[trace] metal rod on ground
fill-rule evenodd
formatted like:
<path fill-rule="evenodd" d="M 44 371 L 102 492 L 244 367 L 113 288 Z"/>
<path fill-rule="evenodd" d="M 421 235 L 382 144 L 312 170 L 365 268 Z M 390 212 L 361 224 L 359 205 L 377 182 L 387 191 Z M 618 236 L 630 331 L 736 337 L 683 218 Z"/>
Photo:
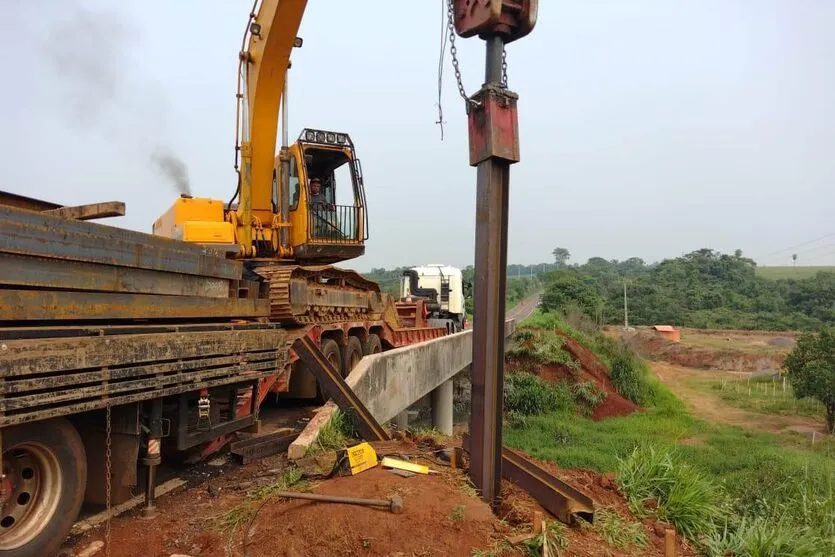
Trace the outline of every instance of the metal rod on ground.
<path fill-rule="evenodd" d="M 360 498 L 296 492 L 284 491 L 280 491 L 275 494 L 280 498 L 301 499 L 310 500 L 320 502 L 336 503 L 378 507 L 385 508 L 396 514 L 403 512 L 403 502 L 401 497 L 397 495 L 392 496 L 389 500 L 364 499 Z"/>
<path fill-rule="evenodd" d="M 477 170 L 473 344 L 472 407 L 470 432 L 472 441 L 470 476 L 486 502 L 493 503 L 500 492 L 503 384 L 504 364 L 504 331 L 507 243 L 509 169 L 511 161 L 496 155 L 493 144 L 486 137 L 505 130 L 497 129 L 484 106 L 496 92 L 489 88 L 501 86 L 503 40 L 499 35 L 487 38 L 486 85 L 477 95 L 484 99 L 477 108 L 471 108 L 470 123 L 471 165 L 473 161 L 474 142 L 487 148 L 477 156 Z"/>

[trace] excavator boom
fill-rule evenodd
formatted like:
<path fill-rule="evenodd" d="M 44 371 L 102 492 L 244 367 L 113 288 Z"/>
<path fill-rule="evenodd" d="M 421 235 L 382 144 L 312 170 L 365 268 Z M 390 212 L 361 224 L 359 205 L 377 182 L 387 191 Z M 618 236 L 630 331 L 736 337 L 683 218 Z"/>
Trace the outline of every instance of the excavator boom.
<path fill-rule="evenodd" d="M 276 137 L 279 107 L 281 103 L 292 49 L 297 43 L 297 35 L 308 0 L 255 0 L 244 38 L 247 48 L 240 53 L 239 79 L 245 91 L 238 90 L 239 102 L 246 101 L 242 115 L 239 107 L 238 124 L 243 130 L 240 146 L 242 162 L 240 172 L 240 200 L 238 208 L 238 219 L 243 225 L 246 237 L 238 239 L 242 246 L 252 246 L 251 222 L 253 217 L 270 225 L 273 218 L 273 188 L 275 169 Z"/>

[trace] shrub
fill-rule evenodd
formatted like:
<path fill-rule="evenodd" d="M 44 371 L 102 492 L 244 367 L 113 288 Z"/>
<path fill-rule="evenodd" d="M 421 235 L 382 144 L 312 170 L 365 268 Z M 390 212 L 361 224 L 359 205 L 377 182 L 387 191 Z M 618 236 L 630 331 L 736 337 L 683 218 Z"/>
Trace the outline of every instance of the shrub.
<path fill-rule="evenodd" d="M 606 399 L 607 393 L 600 388 L 595 382 L 588 381 L 573 383 L 571 386 L 571 392 L 575 402 L 583 415 L 590 415 L 594 409 Z"/>
<path fill-rule="evenodd" d="M 721 493 L 708 478 L 690 466 L 676 461 L 671 452 L 662 452 L 652 446 L 636 447 L 625 459 L 619 459 L 619 483 L 625 494 L 633 511 L 640 514 L 650 512 L 647 502 L 655 501 L 654 513 L 660 518 L 672 524 L 683 536 L 694 542 L 703 536 L 711 534 L 714 530 L 714 517 L 719 516 L 722 499 Z"/>
<path fill-rule="evenodd" d="M 508 374 L 505 378 L 504 397 L 504 407 L 509 416 L 526 416 L 535 415 L 562 410 L 573 410 L 573 400 L 567 384 L 561 383 L 551 384 L 532 374 L 524 372 Z"/>

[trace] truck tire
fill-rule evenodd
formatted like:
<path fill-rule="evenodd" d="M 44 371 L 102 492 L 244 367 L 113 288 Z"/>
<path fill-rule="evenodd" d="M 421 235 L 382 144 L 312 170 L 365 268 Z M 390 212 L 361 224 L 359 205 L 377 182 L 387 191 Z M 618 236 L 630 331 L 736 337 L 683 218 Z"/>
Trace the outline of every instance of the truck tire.
<path fill-rule="evenodd" d="M 320 343 L 320 350 L 324 356 L 333 367 L 338 370 L 341 375 L 342 371 L 342 354 L 339 345 L 332 339 L 322 339 Z M 317 394 L 316 399 L 316 403 L 324 403 L 327 399 L 320 383 L 316 380 L 316 390 Z"/>
<path fill-rule="evenodd" d="M 53 556 L 57 553 L 76 519 L 84 498 L 87 479 L 87 462 L 83 443 L 76 429 L 64 417 L 10 427 L 2 433 L 4 486 L 10 494 L 3 504 L 0 519 L 0 557 Z"/>
<path fill-rule="evenodd" d="M 332 339 L 323 339 L 321 342 L 320 349 L 325 357 L 335 369 L 342 373 L 342 353 L 336 341 Z"/>
<path fill-rule="evenodd" d="M 349 336 L 343 352 L 343 367 L 342 374 L 343 378 L 347 377 L 351 371 L 359 362 L 363 356 L 363 349 L 361 341 L 355 336 Z"/>
<path fill-rule="evenodd" d="M 369 334 L 367 339 L 363 348 L 363 354 L 368 355 L 380 353 L 382 352 L 382 346 L 381 341 L 378 335 L 374 334 Z"/>

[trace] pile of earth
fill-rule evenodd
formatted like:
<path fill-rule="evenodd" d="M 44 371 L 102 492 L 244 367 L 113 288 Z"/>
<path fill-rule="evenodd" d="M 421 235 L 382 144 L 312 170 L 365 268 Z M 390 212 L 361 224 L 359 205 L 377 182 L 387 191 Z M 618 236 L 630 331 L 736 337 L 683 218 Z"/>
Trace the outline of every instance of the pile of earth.
<path fill-rule="evenodd" d="M 596 421 L 612 417 L 624 416 L 637 411 L 640 407 L 620 394 L 612 383 L 610 369 L 590 350 L 568 335 L 558 333 L 562 342 L 562 348 L 574 362 L 573 366 L 557 363 L 544 363 L 532 356 L 516 351 L 507 357 L 507 368 L 509 373 L 518 372 L 527 372 L 532 373 L 547 381 L 554 382 L 563 381 L 573 383 L 591 381 L 602 391 L 606 393 L 605 399 L 592 410 L 591 418 Z M 521 341 L 520 345 L 531 348 L 539 340 L 535 337 L 531 339 Z"/>
<path fill-rule="evenodd" d="M 649 359 L 662 361 L 680 366 L 700 369 L 758 373 L 777 372 L 781 369 L 785 355 L 780 354 L 759 354 L 733 349 L 716 349 L 690 346 L 670 341 L 648 331 L 638 331 L 633 334 L 624 337 L 632 348 L 641 355 Z"/>

